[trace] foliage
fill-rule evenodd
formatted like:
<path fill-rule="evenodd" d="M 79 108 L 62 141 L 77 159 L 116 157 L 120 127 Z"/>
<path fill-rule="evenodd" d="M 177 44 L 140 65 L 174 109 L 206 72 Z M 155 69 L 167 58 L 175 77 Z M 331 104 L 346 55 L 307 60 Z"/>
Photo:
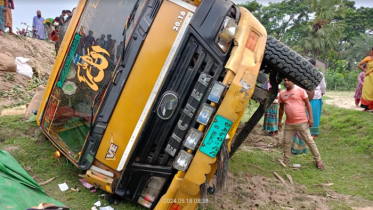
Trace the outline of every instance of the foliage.
<path fill-rule="evenodd" d="M 358 75 L 359 75 L 361 71 L 357 70 L 351 71 L 347 71 L 346 72 L 345 67 L 347 67 L 347 62 L 344 60 L 338 61 L 339 65 L 334 69 L 328 69 L 325 75 L 327 86 L 328 89 L 337 90 L 349 91 L 355 89 L 357 85 Z"/>
<path fill-rule="evenodd" d="M 344 24 L 340 22 L 338 23 L 332 23 L 324 25 L 323 27 L 316 30 L 314 25 L 311 21 L 305 29 L 301 35 L 301 38 L 298 44 L 303 47 L 305 53 L 311 53 L 313 57 L 318 57 L 322 53 L 326 53 L 331 50 L 338 47 L 340 36 L 344 26 Z"/>
<path fill-rule="evenodd" d="M 265 27 L 269 35 L 273 35 L 301 54 L 318 58 L 326 61 L 329 67 L 325 76 L 332 78 L 327 78 L 329 87 L 333 89 L 338 88 L 345 90 L 351 89 L 356 85 L 358 72 L 356 66 L 368 53 L 373 45 L 373 8 L 361 7 L 356 9 L 354 0 L 282 0 L 281 2 L 275 3 L 269 3 L 269 5 L 262 5 L 255 1 L 248 2 L 238 5 L 248 8 L 259 20 Z"/>
<path fill-rule="evenodd" d="M 314 56 L 312 57 L 317 57 L 320 53 L 324 53 L 336 48 L 339 44 L 341 33 L 343 32 L 345 25 L 343 21 L 347 13 L 346 5 L 340 0 L 331 0 L 327 1 L 313 0 L 307 0 L 307 4 L 312 12 L 313 12 L 315 17 L 313 21 L 308 22 L 306 29 L 302 35 L 301 34 L 300 45 L 302 46 L 306 53 L 309 52 Z"/>
<path fill-rule="evenodd" d="M 354 66 L 355 66 L 367 56 L 369 55 L 373 46 L 373 36 L 369 36 L 363 33 L 362 33 L 358 35 L 360 36 L 353 37 L 350 42 L 344 44 L 344 48 L 346 49 L 342 54 L 342 58 L 346 59 L 349 62 L 350 66 L 350 70 Z"/>
<path fill-rule="evenodd" d="M 362 7 L 355 10 L 350 8 L 349 10 L 348 8 L 347 14 L 344 20 L 346 24 L 343 32 L 342 39 L 343 42 L 349 42 L 365 33 L 371 30 L 373 30 L 373 8 L 370 8 Z"/>
<path fill-rule="evenodd" d="M 309 20 L 309 11 L 307 6 L 303 0 L 283 0 L 282 2 L 276 3 L 270 3 L 269 6 L 263 6 L 255 1 L 247 2 L 243 4 L 239 4 L 239 6 L 243 6 L 253 13 L 266 28 L 268 33 L 280 40 L 284 37 L 285 33 L 290 29 L 299 27 L 304 23 Z"/>
<path fill-rule="evenodd" d="M 260 13 L 263 6 L 260 4 L 255 0 L 253 1 L 249 1 L 242 4 L 238 4 L 238 6 L 241 6 L 245 8 L 251 12 L 254 16 L 256 16 Z"/>

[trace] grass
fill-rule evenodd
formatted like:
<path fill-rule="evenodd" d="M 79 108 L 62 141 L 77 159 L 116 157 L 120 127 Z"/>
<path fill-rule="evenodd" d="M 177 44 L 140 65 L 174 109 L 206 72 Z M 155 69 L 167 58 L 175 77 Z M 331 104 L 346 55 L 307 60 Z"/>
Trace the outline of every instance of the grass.
<path fill-rule="evenodd" d="M 373 120 L 373 115 L 368 113 L 338 108 L 330 105 L 324 105 L 321 121 L 320 135 L 316 142 L 325 165 L 325 169 L 322 171 L 317 170 L 311 154 L 296 156 L 292 156 L 291 162 L 300 164 L 306 168 L 299 170 L 285 169 L 277 162 L 272 162 L 269 160 L 282 158 L 282 153 L 280 147 L 278 152 L 270 153 L 257 150 L 250 152 L 239 151 L 230 161 L 230 169 L 234 174 L 243 171 L 252 174 L 263 175 L 269 177 L 274 177 L 273 171 L 277 171 L 281 176 L 286 177 L 285 173 L 291 174 L 295 182 L 307 186 L 306 192 L 311 194 L 326 195 L 326 190 L 322 187 L 314 185 L 329 183 L 335 183 L 329 188 L 339 193 L 358 196 L 369 200 L 373 200 L 373 182 L 370 181 L 373 174 L 373 163 L 372 159 L 373 151 L 373 127 L 370 126 Z"/>
<path fill-rule="evenodd" d="M 333 98 L 332 97 L 324 96 L 323 95 L 323 100 L 332 100 Z"/>
<path fill-rule="evenodd" d="M 43 186 L 43 188 L 48 195 L 75 210 L 91 209 L 96 201 L 101 200 L 103 206 L 109 205 L 107 201 L 102 197 L 99 196 L 106 193 L 98 189 L 97 193 L 92 193 L 79 183 L 79 174 L 83 174 L 83 171 L 78 170 L 74 165 L 67 161 L 65 157 L 61 157 L 57 159 L 53 156 L 56 149 L 49 140 L 47 140 L 39 130 L 34 122 L 28 123 L 24 122 L 21 116 L 0 116 L 0 126 L 1 130 L 0 135 L 0 149 L 4 150 L 8 150 L 36 181 L 43 182 L 53 177 L 57 177 L 53 181 Z M 116 209 L 136 210 L 145 209 L 135 205 L 124 201 L 120 201 L 119 205 L 110 205 Z M 81 192 L 68 191 L 62 192 L 59 189 L 58 184 L 65 182 L 71 187 L 78 186 L 81 190 Z"/>
<path fill-rule="evenodd" d="M 373 183 L 370 179 L 373 175 L 373 128 L 371 124 L 373 117 L 371 113 L 362 112 L 337 108 L 324 104 L 321 122 L 321 135 L 316 141 L 325 165 L 325 171 L 317 170 L 310 154 L 292 157 L 291 162 L 300 164 L 305 168 L 298 170 L 285 169 L 276 162 L 272 162 L 273 158 L 276 160 L 282 157 L 281 149 L 271 153 L 258 150 L 251 152 L 238 151 L 232 158 L 230 162 L 230 170 L 233 174 L 246 173 L 274 178 L 273 171 L 277 171 L 281 176 L 285 177 L 285 173 L 290 174 L 296 183 L 306 186 L 306 193 L 321 195 L 326 195 L 327 189 L 331 189 L 339 193 L 358 196 L 373 201 Z M 100 196 L 103 192 L 91 193 L 80 184 L 78 175 L 83 173 L 70 163 L 63 157 L 57 159 L 52 156 L 56 149 L 40 132 L 35 123 L 26 123 L 21 116 L 0 116 L 0 149 L 8 150 L 36 181 L 42 182 L 56 176 L 53 181 L 42 187 L 48 195 L 76 210 L 85 209 L 90 209 L 96 201 L 101 200 L 104 206 L 108 205 L 107 201 Z M 71 187 L 77 186 L 81 189 L 80 193 L 72 191 L 61 192 L 56 184 L 66 182 Z M 145 209 L 128 202 L 122 201 L 118 206 L 110 205 L 116 209 L 127 209 L 132 210 Z M 337 209 L 350 209 L 345 203 L 329 203 Z M 332 182 L 334 186 L 324 188 L 318 185 Z"/>

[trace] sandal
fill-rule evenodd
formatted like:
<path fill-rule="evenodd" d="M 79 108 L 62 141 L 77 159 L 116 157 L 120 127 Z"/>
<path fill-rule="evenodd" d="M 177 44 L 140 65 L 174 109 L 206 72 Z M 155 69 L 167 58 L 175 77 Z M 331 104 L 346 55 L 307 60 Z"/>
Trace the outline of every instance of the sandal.
<path fill-rule="evenodd" d="M 323 170 L 324 169 L 324 165 L 322 161 L 321 160 L 316 162 L 316 166 L 319 170 Z"/>

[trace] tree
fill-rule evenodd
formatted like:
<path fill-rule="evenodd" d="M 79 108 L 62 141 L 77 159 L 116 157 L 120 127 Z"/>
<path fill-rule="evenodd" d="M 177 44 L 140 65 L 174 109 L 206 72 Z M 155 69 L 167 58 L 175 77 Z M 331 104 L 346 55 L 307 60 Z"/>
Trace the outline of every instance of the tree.
<path fill-rule="evenodd" d="M 335 23 L 325 24 L 324 23 L 322 27 L 318 28 L 320 26 L 315 26 L 313 22 L 310 22 L 300 36 L 299 44 L 303 49 L 306 54 L 310 52 L 313 57 L 318 57 L 322 53 L 326 54 L 329 51 L 334 49 L 338 47 L 340 39 L 341 34 L 344 28 L 344 25 Z"/>
<path fill-rule="evenodd" d="M 363 33 L 362 32 L 359 36 L 353 37 L 349 43 L 345 43 L 344 45 L 345 51 L 344 50 L 341 56 L 347 60 L 350 66 L 350 69 L 358 64 L 357 63 L 364 59 L 365 57 L 369 55 L 373 46 L 373 37 Z"/>
<path fill-rule="evenodd" d="M 362 8 L 354 9 L 348 9 L 347 14 L 344 20 L 346 24 L 346 26 L 343 32 L 342 42 L 349 42 L 351 41 L 353 37 L 359 37 L 361 33 L 365 33 L 369 31 L 373 31 L 373 8 L 369 8 L 361 7 Z"/>
<path fill-rule="evenodd" d="M 331 50 L 335 49 L 338 45 L 340 40 L 341 33 L 343 32 L 345 26 L 343 21 L 338 21 L 338 19 L 342 19 L 346 16 L 347 10 L 345 4 L 340 0 L 330 0 L 326 1 L 322 0 L 308 0 L 307 3 L 309 7 L 313 13 L 315 17 L 313 21 L 309 22 L 305 30 L 301 35 L 301 39 L 299 43 L 306 53 L 311 53 L 313 57 L 317 57 L 321 53 L 326 53 Z"/>
<path fill-rule="evenodd" d="M 240 4 L 237 5 L 245 8 L 251 12 L 254 16 L 258 16 L 259 12 L 260 13 L 263 6 L 264 5 L 259 4 L 256 0 L 252 1 L 248 2 L 250 1 Z"/>
<path fill-rule="evenodd" d="M 258 3 L 259 2 L 253 1 L 238 5 L 246 8 L 266 27 L 267 33 L 273 36 L 282 41 L 282 39 L 289 29 L 290 29 L 308 21 L 309 19 L 308 15 L 309 11 L 307 6 L 303 0 L 283 0 L 282 2 L 276 3 L 270 3 L 269 6 L 263 6 Z"/>

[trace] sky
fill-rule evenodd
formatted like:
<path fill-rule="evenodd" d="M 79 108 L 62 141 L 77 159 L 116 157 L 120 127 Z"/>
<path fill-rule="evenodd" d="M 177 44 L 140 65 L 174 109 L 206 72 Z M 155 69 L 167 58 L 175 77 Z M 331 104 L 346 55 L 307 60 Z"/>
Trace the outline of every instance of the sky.
<path fill-rule="evenodd" d="M 373 0 L 355 0 L 355 7 L 362 7 L 360 6 L 369 7 L 373 7 Z M 280 2 L 283 0 L 257 0 L 257 2 L 261 4 L 268 5 L 269 2 Z M 247 0 L 233 0 L 233 2 L 238 3 L 243 3 L 249 1 Z"/>
<path fill-rule="evenodd" d="M 15 10 L 12 10 L 13 18 L 13 26 L 15 33 L 17 30 L 16 26 L 20 29 L 27 27 L 25 25 L 21 25 L 21 22 L 25 22 L 32 27 L 32 20 L 35 15 L 36 17 L 36 10 L 40 10 L 42 14 L 42 17 L 47 18 L 54 18 L 61 15 L 62 10 L 71 10 L 76 7 L 79 1 L 77 0 L 20 0 L 14 0 L 15 6 Z"/>
<path fill-rule="evenodd" d="M 41 10 L 43 18 L 54 18 L 60 15 L 62 10 L 71 10 L 78 5 L 79 0 L 14 0 L 15 4 L 15 10 L 13 10 L 13 23 L 14 31 L 17 31 L 17 27 L 21 29 L 26 27 L 20 23 L 25 22 L 30 26 L 32 26 L 32 20 L 35 15 L 37 10 Z M 357 8 L 362 6 L 367 7 L 373 7 L 373 0 L 355 0 Z M 270 2 L 278 2 L 282 0 L 257 0 L 259 3 L 267 5 Z M 243 3 L 249 0 L 233 0 L 233 2 L 238 3 Z"/>

